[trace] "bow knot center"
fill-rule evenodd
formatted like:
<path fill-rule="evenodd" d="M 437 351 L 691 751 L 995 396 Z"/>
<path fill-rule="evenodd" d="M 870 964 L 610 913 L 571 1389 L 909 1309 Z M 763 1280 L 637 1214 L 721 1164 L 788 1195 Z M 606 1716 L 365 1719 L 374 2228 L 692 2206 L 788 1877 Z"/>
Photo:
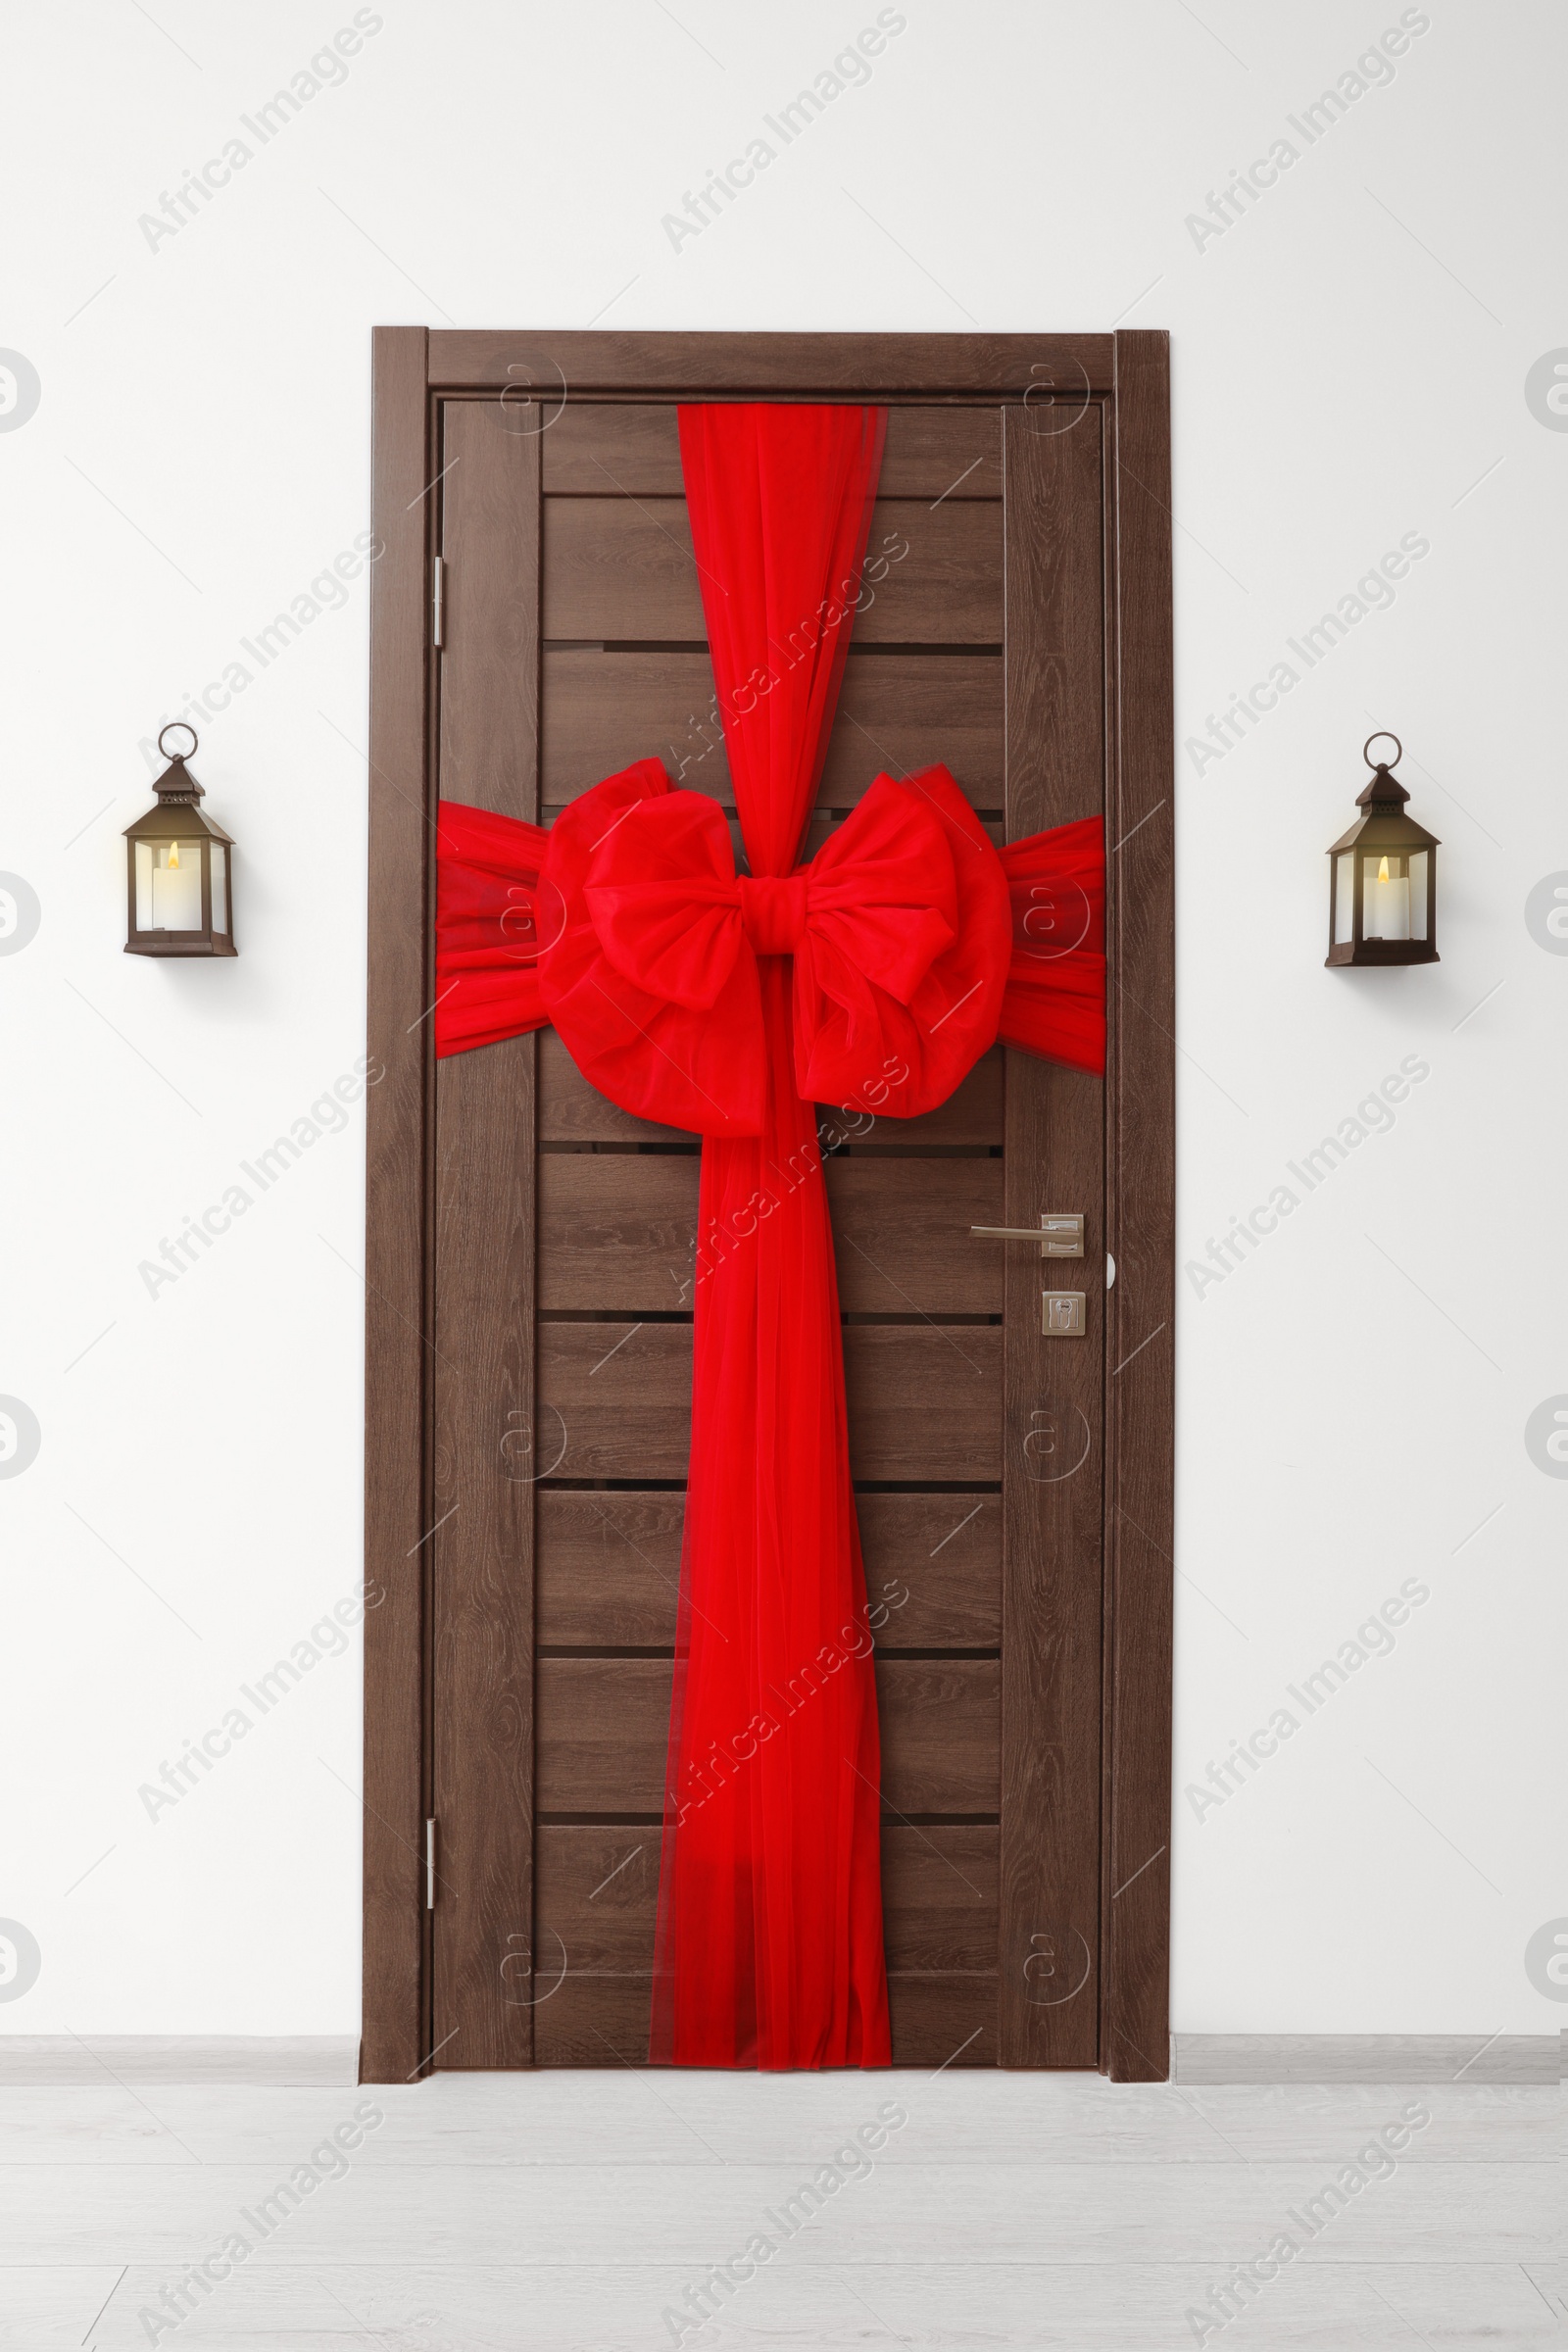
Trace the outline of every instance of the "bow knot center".
<path fill-rule="evenodd" d="M 794 955 L 801 943 L 807 922 L 808 874 L 803 869 L 786 877 L 739 876 L 740 910 L 747 937 L 756 956 Z"/>

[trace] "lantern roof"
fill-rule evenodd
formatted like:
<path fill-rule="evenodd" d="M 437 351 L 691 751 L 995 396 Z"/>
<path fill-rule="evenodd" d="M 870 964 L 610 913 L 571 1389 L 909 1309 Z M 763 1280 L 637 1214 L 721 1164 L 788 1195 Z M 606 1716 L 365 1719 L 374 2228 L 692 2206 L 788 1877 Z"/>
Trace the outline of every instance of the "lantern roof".
<path fill-rule="evenodd" d="M 187 768 L 184 756 L 174 755 L 154 787 L 159 797 L 156 805 L 123 831 L 126 839 L 206 838 L 219 844 L 234 846 L 225 831 L 201 813 L 198 804 L 204 797 L 204 789 Z"/>
<path fill-rule="evenodd" d="M 1441 847 L 1440 840 L 1403 812 L 1410 797 L 1386 764 L 1379 762 L 1367 786 L 1356 797 L 1356 804 L 1365 813 L 1331 846 L 1330 857 L 1363 844 L 1368 849 L 1408 851 Z"/>

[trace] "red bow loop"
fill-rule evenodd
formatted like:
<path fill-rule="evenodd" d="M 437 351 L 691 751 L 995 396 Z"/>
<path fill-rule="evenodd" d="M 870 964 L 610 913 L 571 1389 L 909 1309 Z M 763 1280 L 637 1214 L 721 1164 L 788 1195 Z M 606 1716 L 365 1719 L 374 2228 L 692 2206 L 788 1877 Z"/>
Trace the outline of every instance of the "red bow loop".
<path fill-rule="evenodd" d="M 728 980 L 743 944 L 742 909 L 727 828 L 718 805 L 696 793 L 667 790 L 632 804 L 612 819 L 592 849 L 583 899 L 608 959 L 619 973 L 647 992 L 694 1011 L 710 1009 Z"/>

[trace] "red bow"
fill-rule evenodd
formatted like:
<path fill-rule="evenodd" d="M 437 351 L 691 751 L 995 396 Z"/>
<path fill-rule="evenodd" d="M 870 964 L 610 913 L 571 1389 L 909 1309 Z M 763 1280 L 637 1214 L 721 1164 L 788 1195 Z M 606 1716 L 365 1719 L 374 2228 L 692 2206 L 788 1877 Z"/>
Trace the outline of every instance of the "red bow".
<path fill-rule="evenodd" d="M 1008 965 L 1007 883 L 994 849 L 947 771 L 939 766 L 902 784 L 883 775 L 808 864 L 782 878 L 737 877 L 725 817 L 711 799 L 671 788 L 659 762 L 648 760 L 600 785 L 564 810 L 550 835 L 540 884 L 542 1004 L 579 1068 L 599 1090 L 632 1113 L 705 1134 L 739 1136 L 761 1132 L 766 1064 L 758 957 L 793 956 L 794 1059 L 802 1099 L 844 1103 L 872 1097 L 889 1115 L 913 1116 L 944 1102 L 994 1036 Z"/>
<path fill-rule="evenodd" d="M 672 789 L 659 761 L 645 760 L 600 784 L 562 812 L 552 831 L 450 802 L 440 807 L 436 1052 L 455 1053 L 555 1022 L 579 1068 L 602 1093 L 634 1114 L 705 1134 L 755 1135 L 760 1127 L 763 1069 L 759 956 L 793 956 L 795 1075 L 803 1099 L 906 1118 L 940 1105 L 995 1038 L 1084 1070 L 1103 1068 L 1102 834 L 1099 819 L 1067 825 L 995 850 L 944 766 L 899 781 L 882 775 L 808 864 L 782 878 L 736 876 L 723 810 L 705 796 Z"/>

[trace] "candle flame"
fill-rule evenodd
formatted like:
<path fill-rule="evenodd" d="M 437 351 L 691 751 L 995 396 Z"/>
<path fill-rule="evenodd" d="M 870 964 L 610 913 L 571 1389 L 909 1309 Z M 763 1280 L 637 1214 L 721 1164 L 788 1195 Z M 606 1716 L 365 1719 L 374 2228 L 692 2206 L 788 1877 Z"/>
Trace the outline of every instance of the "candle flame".
<path fill-rule="evenodd" d="M 178 847 L 177 843 L 171 843 L 167 862 L 167 870 L 179 870 L 179 863 Z M 1387 874 L 1387 862 L 1385 858 L 1384 865 L 1384 879 Z"/>
<path fill-rule="evenodd" d="M 1381 882 L 1387 882 L 1391 879 L 1389 869 L 1388 857 L 1384 856 L 1380 860 L 1379 870 L 1377 879 Z"/>

